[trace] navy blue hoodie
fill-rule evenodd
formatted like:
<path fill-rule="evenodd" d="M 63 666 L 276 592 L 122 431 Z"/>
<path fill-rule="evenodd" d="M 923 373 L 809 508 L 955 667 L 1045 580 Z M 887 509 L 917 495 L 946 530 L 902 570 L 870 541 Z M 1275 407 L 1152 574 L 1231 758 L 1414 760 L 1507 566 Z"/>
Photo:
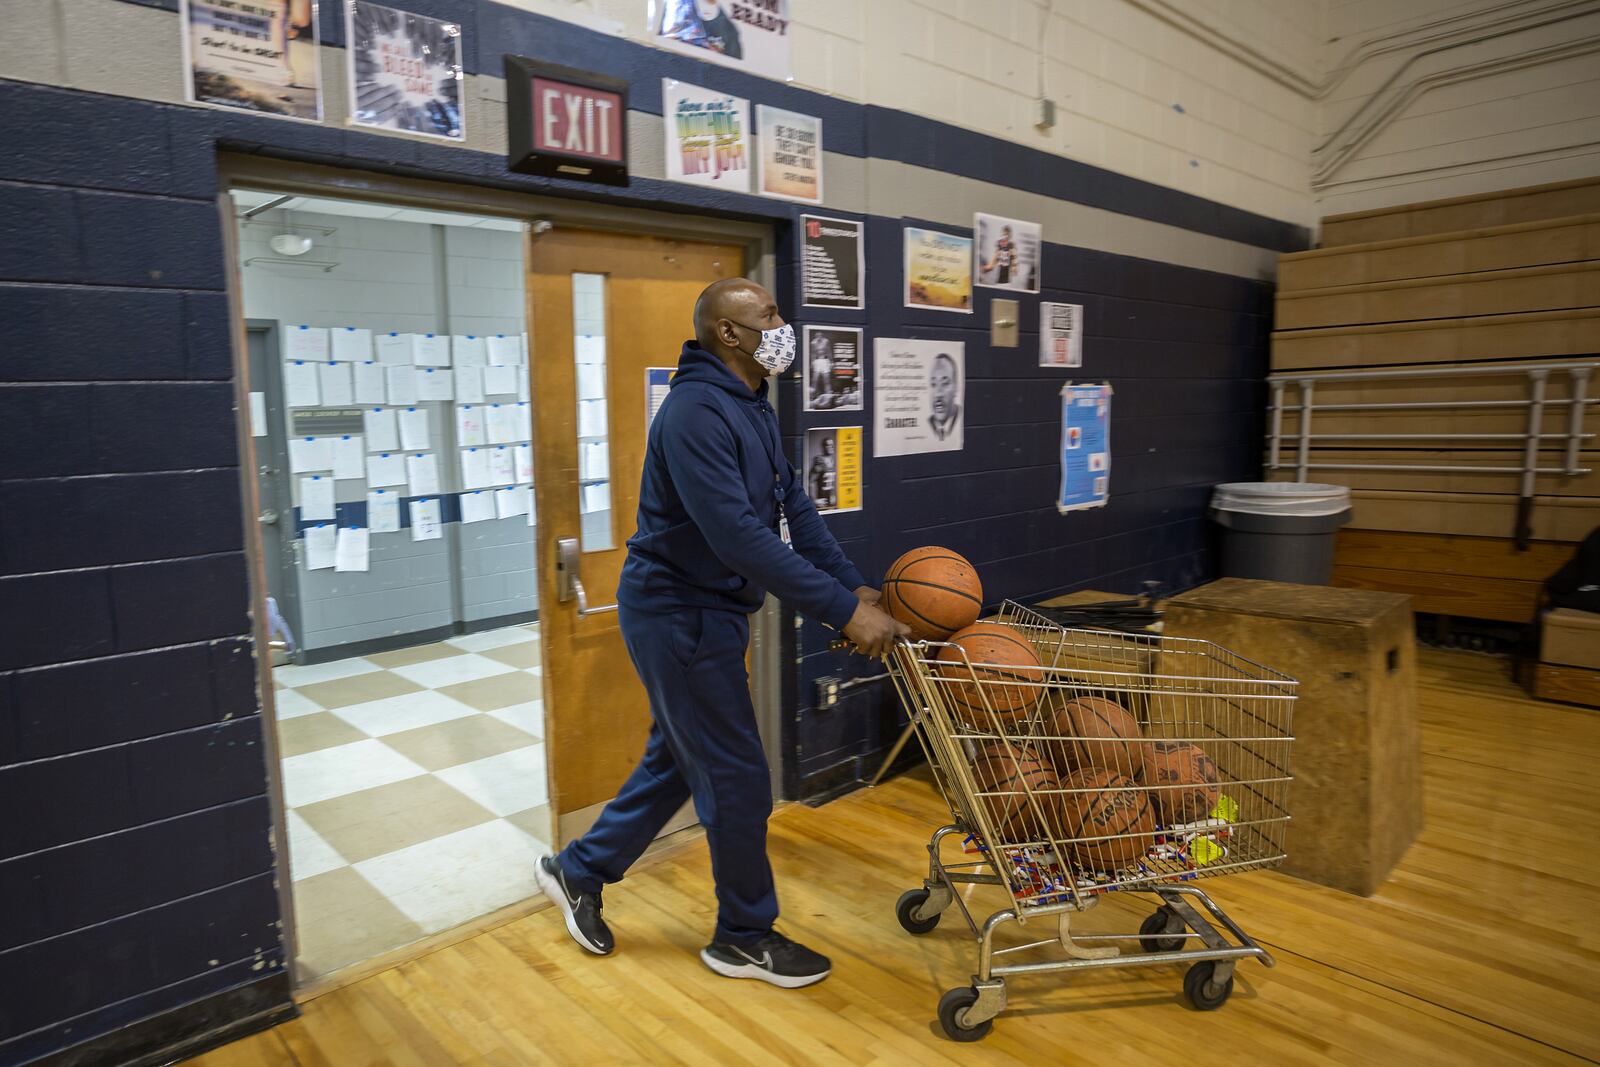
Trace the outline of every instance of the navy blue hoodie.
<path fill-rule="evenodd" d="M 619 603 L 634 610 L 660 613 L 685 608 L 715 608 L 754 613 L 768 590 L 790 606 L 837 629 L 847 624 L 858 603 L 853 590 L 865 582 L 829 532 L 783 451 L 776 415 L 767 399 L 768 383 L 753 391 L 720 360 L 691 341 L 684 344 L 677 373 L 649 431 L 635 535 L 630 540 L 618 592 Z M 794 547 L 784 544 L 778 532 L 778 500 L 781 495 Z"/>

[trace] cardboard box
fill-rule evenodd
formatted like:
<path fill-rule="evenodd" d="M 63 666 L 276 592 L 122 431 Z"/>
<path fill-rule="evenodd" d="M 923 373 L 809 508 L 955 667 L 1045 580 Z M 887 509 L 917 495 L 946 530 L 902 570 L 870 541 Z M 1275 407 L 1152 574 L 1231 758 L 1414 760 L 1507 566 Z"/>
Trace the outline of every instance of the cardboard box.
<path fill-rule="evenodd" d="M 1540 658 L 1543 663 L 1600 670 L 1600 614 L 1564 608 L 1548 612 L 1543 621 Z"/>

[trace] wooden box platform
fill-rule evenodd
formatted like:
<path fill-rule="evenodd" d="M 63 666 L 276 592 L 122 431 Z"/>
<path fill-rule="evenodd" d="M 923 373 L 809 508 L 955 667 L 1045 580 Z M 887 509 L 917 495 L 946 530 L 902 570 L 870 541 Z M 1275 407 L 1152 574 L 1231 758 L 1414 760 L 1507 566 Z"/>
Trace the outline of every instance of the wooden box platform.
<path fill-rule="evenodd" d="M 1170 636 L 1203 638 L 1299 680 L 1295 713 L 1286 873 L 1349 892 L 1372 895 L 1421 830 L 1423 817 L 1416 687 L 1416 654 L 1410 598 L 1401 594 L 1227 578 L 1167 601 L 1164 632 Z"/>

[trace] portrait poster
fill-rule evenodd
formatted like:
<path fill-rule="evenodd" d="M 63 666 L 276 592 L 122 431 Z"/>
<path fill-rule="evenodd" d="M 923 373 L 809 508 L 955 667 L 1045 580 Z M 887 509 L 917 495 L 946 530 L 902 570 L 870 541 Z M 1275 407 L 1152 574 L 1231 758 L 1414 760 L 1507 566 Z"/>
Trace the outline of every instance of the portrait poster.
<path fill-rule="evenodd" d="M 906 307 L 972 314 L 972 239 L 932 230 L 908 226 L 904 228 L 904 302 Z"/>
<path fill-rule="evenodd" d="M 965 401 L 964 342 L 878 338 L 874 347 L 874 457 L 895 456 L 959 450 L 963 448 Z"/>
<path fill-rule="evenodd" d="M 752 162 L 750 151 L 750 109 L 748 100 L 672 79 L 663 79 L 663 109 L 666 137 L 666 176 L 670 180 L 712 188 L 748 193 L 750 189 Z"/>
<path fill-rule="evenodd" d="M 974 279 L 979 286 L 1033 293 L 1040 292 L 1041 228 L 1038 224 L 979 213 L 974 217 Z"/>
<path fill-rule="evenodd" d="M 1084 305 L 1047 302 L 1040 302 L 1040 340 L 1039 367 L 1065 367 L 1074 368 L 1082 366 L 1083 318 Z"/>
<path fill-rule="evenodd" d="M 857 328 L 822 326 L 806 326 L 803 331 L 805 388 L 804 410 L 809 411 L 861 411 L 864 407 L 861 351 L 862 330 Z"/>
<path fill-rule="evenodd" d="M 316 3 L 312 0 L 180 0 L 180 24 L 183 28 L 186 98 L 193 103 L 319 122 L 322 110 Z"/>
<path fill-rule="evenodd" d="M 862 426 L 813 428 L 806 431 L 804 463 L 805 486 L 820 515 L 862 510 Z"/>
<path fill-rule="evenodd" d="M 764 196 L 810 203 L 821 203 L 823 196 L 822 119 L 763 105 L 757 105 L 759 133 L 758 149 L 760 161 L 759 193 Z"/>
<path fill-rule="evenodd" d="M 786 82 L 790 76 L 790 0 L 648 0 L 648 24 L 651 38 L 657 45 L 706 61 Z"/>
<path fill-rule="evenodd" d="M 1109 447 L 1109 423 L 1112 388 L 1109 383 L 1068 383 L 1061 388 L 1062 406 L 1061 485 L 1057 506 L 1060 513 L 1106 506 L 1109 495 L 1110 452 Z"/>
<path fill-rule="evenodd" d="M 864 308 L 864 236 L 862 222 L 802 214 L 802 281 L 804 306 L 858 309 Z"/>
<path fill-rule="evenodd" d="M 461 29 L 459 25 L 359 0 L 346 0 L 346 35 L 351 98 L 351 121 L 357 125 L 459 141 L 465 137 L 462 102 L 464 79 L 461 55 Z"/>

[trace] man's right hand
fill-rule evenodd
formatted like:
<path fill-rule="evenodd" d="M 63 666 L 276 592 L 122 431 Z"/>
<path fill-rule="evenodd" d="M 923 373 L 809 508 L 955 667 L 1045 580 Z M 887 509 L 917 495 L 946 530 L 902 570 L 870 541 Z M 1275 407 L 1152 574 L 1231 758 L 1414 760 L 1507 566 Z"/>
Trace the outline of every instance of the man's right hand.
<path fill-rule="evenodd" d="M 892 649 L 895 638 L 910 635 L 910 628 L 879 608 L 863 601 L 858 604 L 854 613 L 843 629 L 844 636 L 863 654 L 875 657 L 885 655 Z"/>

